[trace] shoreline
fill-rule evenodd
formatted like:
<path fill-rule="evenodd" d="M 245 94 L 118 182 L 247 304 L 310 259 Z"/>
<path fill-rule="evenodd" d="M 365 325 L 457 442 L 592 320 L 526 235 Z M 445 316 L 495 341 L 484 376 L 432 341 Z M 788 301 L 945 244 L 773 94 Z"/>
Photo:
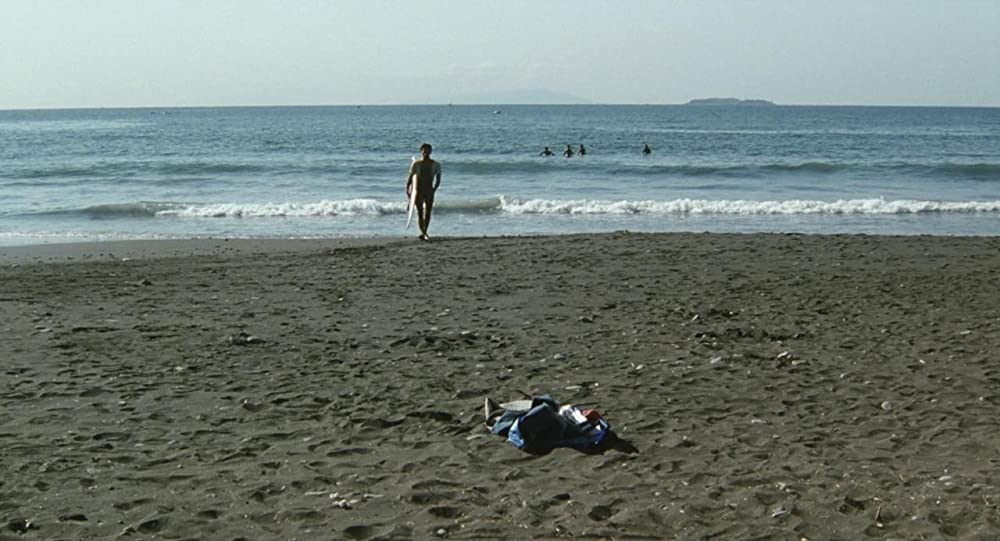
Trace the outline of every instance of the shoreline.
<path fill-rule="evenodd" d="M 370 246 L 382 246 L 410 240 L 402 237 L 365 237 L 360 238 L 312 239 L 280 238 L 208 238 L 94 241 L 7 246 L 0 246 L 0 264 L 48 263 L 132 259 L 152 259 L 194 256 L 249 255 L 258 254 L 298 253 Z"/>
<path fill-rule="evenodd" d="M 203 238 L 90 241 L 0 246 L 0 265 L 35 263 L 65 263 L 89 261 L 173 258 L 191 256 L 236 256 L 304 253 L 366 247 L 382 247 L 414 243 L 418 240 L 411 236 L 312 238 L 308 239 L 271 237 L 261 238 Z M 449 236 L 433 237 L 432 244 L 476 240 L 546 239 L 601 238 L 625 235 L 648 237 L 680 238 L 691 237 L 749 238 L 756 237 L 802 237 L 818 239 L 857 238 L 882 239 L 930 239 L 980 240 L 1000 239 L 1000 235 L 958 235 L 835 233 L 761 232 L 657 232 L 613 231 L 614 232 L 480 236 Z"/>
<path fill-rule="evenodd" d="M 645 233 L 592 235 L 332 241 L 168 241 L 90 244 L 82 251 L 12 255 L 0 247 L 0 371 L 0 472 L 0 538 L 109 538 L 124 535 L 170 538 L 648 538 L 990 538 L 1000 535 L 997 419 L 1000 415 L 1000 305 L 1000 237 Z M 534 458 L 484 430 L 483 398 L 516 399 L 521 391 L 596 408 L 640 453 L 585 455 L 565 448 Z"/>

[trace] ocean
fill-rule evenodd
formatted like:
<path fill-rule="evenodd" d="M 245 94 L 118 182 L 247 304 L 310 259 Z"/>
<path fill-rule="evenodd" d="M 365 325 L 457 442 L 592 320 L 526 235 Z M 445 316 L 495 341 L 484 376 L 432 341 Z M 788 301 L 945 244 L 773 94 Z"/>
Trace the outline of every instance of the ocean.
<path fill-rule="evenodd" d="M 404 177 L 422 142 L 431 143 L 444 172 L 430 232 L 432 236 L 489 236 L 631 231 L 840 233 L 919 235 L 1000 235 L 1000 108 L 817 107 L 803 106 L 527 106 L 497 106 L 381 106 L 105 109 L 0 111 L 0 245 L 163 238 L 308 238 L 417 236 L 414 228 L 406 230 Z M 587 156 L 562 157 L 565 146 L 587 147 Z M 539 156 L 548 145 L 557 156 Z M 640 152 L 645 143 L 653 149 L 648 157 Z"/>

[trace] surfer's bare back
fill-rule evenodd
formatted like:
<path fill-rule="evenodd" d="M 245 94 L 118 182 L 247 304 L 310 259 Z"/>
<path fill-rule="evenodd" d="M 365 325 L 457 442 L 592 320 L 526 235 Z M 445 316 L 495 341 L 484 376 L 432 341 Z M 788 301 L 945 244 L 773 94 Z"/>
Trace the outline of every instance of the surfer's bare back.
<path fill-rule="evenodd" d="M 431 159 L 432 145 L 425 143 L 420 146 L 421 158 L 412 163 L 407 177 L 406 192 L 409 199 L 412 190 L 416 188 L 415 204 L 418 216 L 418 225 L 421 233 L 419 237 L 423 241 L 429 239 L 427 232 L 430 223 L 435 193 L 441 182 L 441 170 L 439 162 Z"/>

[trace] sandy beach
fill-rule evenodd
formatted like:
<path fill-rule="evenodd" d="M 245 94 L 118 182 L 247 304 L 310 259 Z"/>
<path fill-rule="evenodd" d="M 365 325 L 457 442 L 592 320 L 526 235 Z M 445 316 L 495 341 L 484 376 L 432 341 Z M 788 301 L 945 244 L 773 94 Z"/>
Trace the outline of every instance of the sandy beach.
<path fill-rule="evenodd" d="M 995 539 L 1000 536 L 1000 238 L 613 233 L 594 236 L 343 241 L 176 241 L 0 248 L 0 539 L 540 539 L 563 538 L 618 539 Z M 587 455 L 565 448 L 537 458 L 488 433 L 483 424 L 483 398 L 518 398 L 523 391 L 596 407 L 639 452 Z"/>

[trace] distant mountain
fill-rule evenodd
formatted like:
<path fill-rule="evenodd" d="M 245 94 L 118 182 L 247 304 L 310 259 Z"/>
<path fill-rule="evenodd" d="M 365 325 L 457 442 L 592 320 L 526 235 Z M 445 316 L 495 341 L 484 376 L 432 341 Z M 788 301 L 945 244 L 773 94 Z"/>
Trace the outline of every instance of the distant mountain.
<path fill-rule="evenodd" d="M 757 99 L 718 98 L 704 98 L 700 99 L 692 99 L 684 105 L 701 106 L 773 106 L 777 104 L 767 100 Z"/>

